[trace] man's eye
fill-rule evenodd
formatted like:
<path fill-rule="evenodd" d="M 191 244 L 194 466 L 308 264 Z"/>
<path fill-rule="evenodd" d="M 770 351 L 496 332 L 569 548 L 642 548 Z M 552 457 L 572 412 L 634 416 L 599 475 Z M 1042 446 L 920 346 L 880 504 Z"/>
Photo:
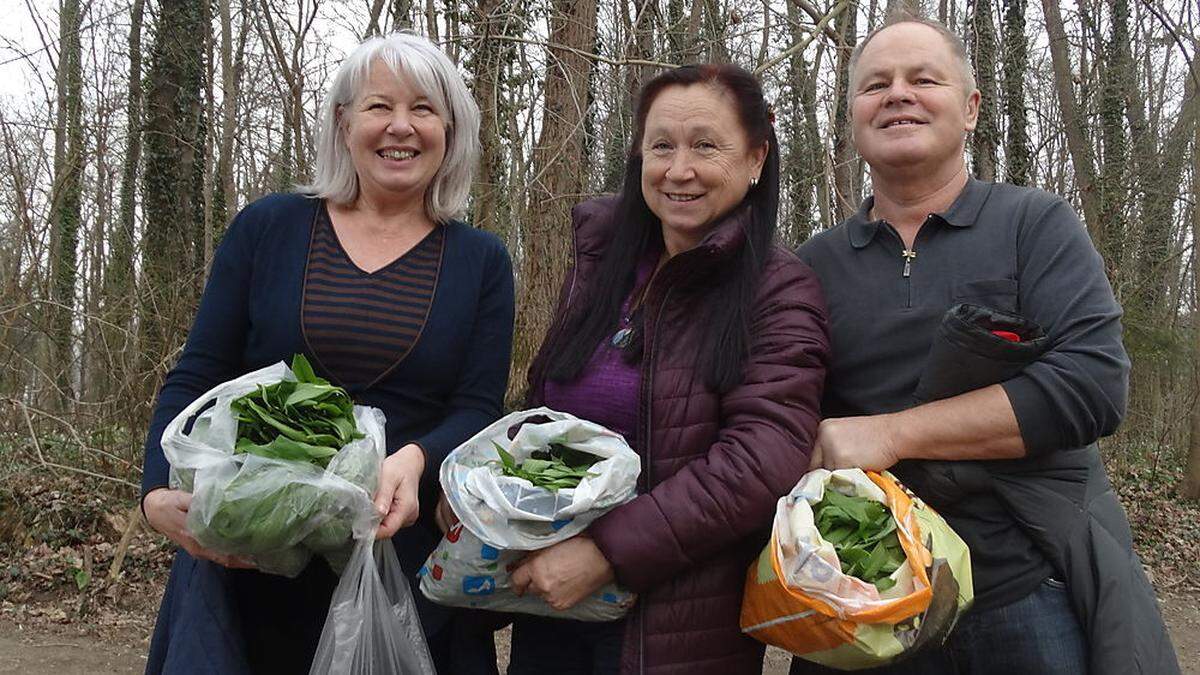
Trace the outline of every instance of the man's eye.
<path fill-rule="evenodd" d="M 651 149 L 655 151 L 665 151 L 670 149 L 670 145 L 664 142 L 659 141 L 651 145 Z"/>
<path fill-rule="evenodd" d="M 866 91 L 873 91 L 884 88 L 884 84 L 881 82 L 874 82 L 865 86 L 864 89 Z"/>
<path fill-rule="evenodd" d="M 936 84 L 936 81 L 930 78 L 918 78 L 916 81 L 917 84 Z"/>

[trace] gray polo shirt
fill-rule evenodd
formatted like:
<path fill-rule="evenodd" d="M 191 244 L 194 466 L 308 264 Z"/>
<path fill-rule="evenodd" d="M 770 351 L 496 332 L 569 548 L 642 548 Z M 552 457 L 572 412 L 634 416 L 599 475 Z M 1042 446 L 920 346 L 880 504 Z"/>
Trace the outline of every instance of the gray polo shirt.
<path fill-rule="evenodd" d="M 868 218 L 874 200 L 868 197 L 859 212 L 840 225 L 811 237 L 797 252 L 819 275 L 828 301 L 834 355 L 823 402 L 824 417 L 880 414 L 909 408 L 942 314 L 955 303 L 968 302 L 1018 313 L 1040 325 L 1051 341 L 1047 352 L 1015 378 L 1001 383 L 1012 403 L 1028 452 L 1033 455 L 1084 446 L 1115 430 L 1125 412 L 1129 362 L 1121 341 L 1121 310 L 1115 300 L 1100 257 L 1074 211 L 1065 200 L 1042 190 L 970 180 L 948 211 L 928 216 L 909 251 L 889 223 Z M 933 503 L 971 547 L 978 607 L 999 606 L 1025 596 L 1053 570 L 1007 512 L 989 495 L 972 494 L 955 503 Z"/>

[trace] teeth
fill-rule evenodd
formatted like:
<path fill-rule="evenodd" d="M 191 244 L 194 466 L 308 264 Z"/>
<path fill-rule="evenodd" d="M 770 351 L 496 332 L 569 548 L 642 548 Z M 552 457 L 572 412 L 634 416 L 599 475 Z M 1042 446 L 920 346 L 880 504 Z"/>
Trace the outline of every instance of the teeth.
<path fill-rule="evenodd" d="M 409 150 L 386 150 L 379 152 L 380 156 L 388 159 L 399 160 L 403 160 L 410 159 L 416 156 L 417 152 Z"/>
<path fill-rule="evenodd" d="M 917 124 L 917 122 L 910 120 L 900 120 L 889 124 L 888 127 L 899 125 L 904 125 Z"/>
<path fill-rule="evenodd" d="M 700 195 L 677 194 L 671 193 L 666 194 L 670 200 L 678 202 L 685 202 L 694 200 L 699 198 Z"/>

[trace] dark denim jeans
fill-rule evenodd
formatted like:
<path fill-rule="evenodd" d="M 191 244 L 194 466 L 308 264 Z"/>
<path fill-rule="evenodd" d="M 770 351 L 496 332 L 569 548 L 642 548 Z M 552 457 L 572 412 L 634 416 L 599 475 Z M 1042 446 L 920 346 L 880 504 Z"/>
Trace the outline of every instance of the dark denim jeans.
<path fill-rule="evenodd" d="M 1087 640 L 1071 607 L 1065 584 L 1048 578 L 1034 592 L 1022 599 L 1002 607 L 969 613 L 962 618 L 942 649 L 924 652 L 895 665 L 855 672 L 879 675 L 1071 675 L 1087 673 Z M 794 657 L 790 671 L 791 675 L 816 675 L 839 672 Z"/>
<path fill-rule="evenodd" d="M 510 661 L 507 675 L 608 675 L 618 673 L 625 626 L 625 619 L 609 622 L 584 622 L 525 615 L 521 615 L 513 621 Z"/>

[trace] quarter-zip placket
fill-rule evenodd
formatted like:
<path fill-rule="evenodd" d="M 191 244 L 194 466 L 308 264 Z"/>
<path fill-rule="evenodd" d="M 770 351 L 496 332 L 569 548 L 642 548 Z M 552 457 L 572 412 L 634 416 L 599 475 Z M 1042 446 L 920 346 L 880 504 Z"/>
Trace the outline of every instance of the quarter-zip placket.
<path fill-rule="evenodd" d="M 897 230 L 886 220 L 882 222 L 887 230 L 897 241 L 900 245 L 900 255 L 904 260 L 901 277 L 905 282 L 905 308 L 912 308 L 912 281 L 911 277 L 913 264 L 917 257 L 916 245 L 932 219 L 932 215 L 928 215 L 918 230 L 911 247 L 907 246 Z"/>

